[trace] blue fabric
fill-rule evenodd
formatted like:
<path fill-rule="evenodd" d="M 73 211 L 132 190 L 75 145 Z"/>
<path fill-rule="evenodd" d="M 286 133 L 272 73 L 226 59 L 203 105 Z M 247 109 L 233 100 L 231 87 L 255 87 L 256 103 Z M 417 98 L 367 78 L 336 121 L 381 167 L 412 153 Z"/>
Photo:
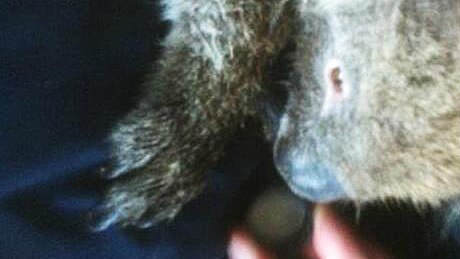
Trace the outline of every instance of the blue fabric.
<path fill-rule="evenodd" d="M 230 154 L 214 171 L 211 184 L 201 196 L 186 207 L 176 220 L 149 230 L 120 229 L 112 228 L 105 232 L 96 234 L 88 232 L 84 219 L 85 213 L 97 203 L 105 183 L 93 171 L 107 160 L 107 149 L 103 140 L 113 122 L 132 106 L 143 76 L 160 51 L 158 42 L 167 29 L 167 25 L 159 22 L 157 3 L 138 0 L 80 0 L 76 1 L 64 0 L 30 1 L 16 0 L 0 0 L 0 258 L 224 258 L 232 195 L 252 169 L 260 154 L 260 145 L 248 139 L 238 140 L 230 150 Z"/>

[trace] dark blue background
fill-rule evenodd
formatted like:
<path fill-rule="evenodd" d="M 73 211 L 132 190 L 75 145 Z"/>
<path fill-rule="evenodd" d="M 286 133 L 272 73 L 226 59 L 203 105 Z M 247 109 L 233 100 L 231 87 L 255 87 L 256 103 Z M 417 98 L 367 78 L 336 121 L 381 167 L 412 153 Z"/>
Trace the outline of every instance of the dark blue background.
<path fill-rule="evenodd" d="M 113 122 L 132 107 L 143 76 L 160 51 L 159 42 L 167 30 L 167 24 L 160 22 L 157 3 L 138 0 L 77 0 L 49 0 L 45 1 L 1 0 L 0 5 L 0 258 L 224 258 L 229 225 L 228 217 L 234 194 L 261 156 L 262 144 L 249 138 L 239 137 L 229 148 L 228 155 L 214 171 L 211 185 L 200 198 L 189 204 L 175 221 L 146 231 L 113 228 L 97 234 L 88 233 L 84 219 L 85 213 L 97 203 L 104 185 L 94 170 L 108 159 L 107 148 L 103 140 Z"/>

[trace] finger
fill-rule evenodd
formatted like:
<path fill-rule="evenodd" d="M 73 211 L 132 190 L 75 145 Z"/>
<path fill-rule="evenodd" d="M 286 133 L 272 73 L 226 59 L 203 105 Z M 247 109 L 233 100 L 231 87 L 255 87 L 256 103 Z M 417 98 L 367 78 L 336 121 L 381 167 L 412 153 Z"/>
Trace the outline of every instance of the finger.
<path fill-rule="evenodd" d="M 255 241 L 242 231 L 235 231 L 231 237 L 229 246 L 228 250 L 228 254 L 230 259 L 274 259 L 268 252 L 263 250 Z"/>
<path fill-rule="evenodd" d="M 324 259 L 340 258 L 341 259 L 363 259 L 367 258 L 384 259 L 391 258 L 375 246 L 359 237 L 355 231 L 342 221 L 337 216 L 329 207 L 322 205 L 318 205 L 314 214 L 314 228 L 312 242 L 313 250 L 317 258 Z"/>

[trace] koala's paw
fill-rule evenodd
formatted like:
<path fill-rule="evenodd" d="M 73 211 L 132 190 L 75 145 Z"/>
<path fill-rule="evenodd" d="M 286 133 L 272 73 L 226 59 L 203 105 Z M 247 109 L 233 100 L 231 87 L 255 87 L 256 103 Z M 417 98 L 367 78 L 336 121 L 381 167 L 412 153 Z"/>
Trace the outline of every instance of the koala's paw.
<path fill-rule="evenodd" d="M 162 221 L 173 219 L 185 204 L 194 197 L 201 191 L 203 184 L 195 179 L 177 178 L 169 174 L 172 172 L 158 172 L 156 166 L 146 166 L 144 167 L 135 169 L 124 176 L 113 179 L 109 189 L 107 192 L 103 203 L 94 209 L 89 215 L 90 226 L 93 231 L 102 231 L 115 224 L 123 226 L 132 226 L 140 228 L 148 228 Z"/>

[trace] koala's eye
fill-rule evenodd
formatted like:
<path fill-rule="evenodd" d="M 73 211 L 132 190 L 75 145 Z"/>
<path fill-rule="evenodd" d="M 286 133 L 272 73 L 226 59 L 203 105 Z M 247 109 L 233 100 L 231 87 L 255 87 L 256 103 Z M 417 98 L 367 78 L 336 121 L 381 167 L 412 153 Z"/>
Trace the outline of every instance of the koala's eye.
<path fill-rule="evenodd" d="M 324 77 L 328 91 L 329 95 L 333 96 L 335 101 L 341 101 L 345 99 L 348 95 L 348 83 L 345 78 L 346 78 L 344 68 L 341 62 L 337 59 L 330 59 L 326 64 L 325 68 L 323 72 Z"/>
<path fill-rule="evenodd" d="M 340 105 L 350 97 L 350 83 L 346 76 L 346 69 L 339 60 L 335 59 L 330 59 L 326 64 L 323 73 L 325 85 L 324 84 L 325 93 L 325 97 L 321 113 L 321 116 L 325 116 L 335 111 L 339 111 L 343 105 Z"/>
<path fill-rule="evenodd" d="M 336 68 L 332 68 L 330 72 L 329 77 L 330 82 L 333 87 L 334 91 L 338 94 L 341 94 L 343 90 L 342 88 L 341 69 L 338 67 L 334 67 Z"/>

